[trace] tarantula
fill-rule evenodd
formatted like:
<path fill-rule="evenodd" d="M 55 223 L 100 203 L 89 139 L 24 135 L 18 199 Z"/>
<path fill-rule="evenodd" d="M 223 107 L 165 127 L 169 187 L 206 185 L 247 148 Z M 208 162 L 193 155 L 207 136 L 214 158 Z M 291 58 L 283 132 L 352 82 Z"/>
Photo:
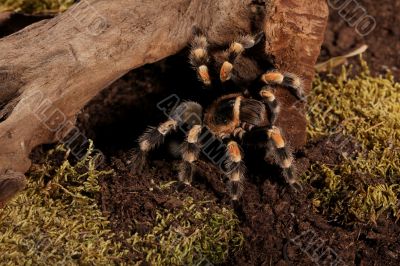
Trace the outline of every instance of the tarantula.
<path fill-rule="evenodd" d="M 217 46 L 210 45 L 205 35 L 200 33 L 193 38 L 189 57 L 190 62 L 204 86 L 221 92 L 219 96 L 206 105 L 204 110 L 201 104 L 191 101 L 187 101 L 175 106 L 169 114 L 168 119 L 157 127 L 150 127 L 138 138 L 139 150 L 135 155 L 134 166 L 135 170 L 143 169 L 148 153 L 163 143 L 166 135 L 181 128 L 187 136 L 180 146 L 180 152 L 182 160 L 179 170 L 179 180 L 186 184 L 190 185 L 200 153 L 210 146 L 210 142 L 224 146 L 224 157 L 222 169 L 229 180 L 230 193 L 233 200 L 239 199 L 243 191 L 242 183 L 245 177 L 245 168 L 241 144 L 249 143 L 255 138 L 264 137 L 262 146 L 266 149 L 266 160 L 272 160 L 282 168 L 283 176 L 290 185 L 298 185 L 293 162 L 294 158 L 282 134 L 282 130 L 275 125 L 280 110 L 278 101 L 273 94 L 278 85 L 290 89 L 297 98 L 304 100 L 303 86 L 301 79 L 292 73 L 282 73 L 274 69 L 268 69 L 256 58 L 252 57 L 251 49 L 263 49 L 263 34 L 240 36 L 230 44 L 226 50 L 222 50 Z"/>

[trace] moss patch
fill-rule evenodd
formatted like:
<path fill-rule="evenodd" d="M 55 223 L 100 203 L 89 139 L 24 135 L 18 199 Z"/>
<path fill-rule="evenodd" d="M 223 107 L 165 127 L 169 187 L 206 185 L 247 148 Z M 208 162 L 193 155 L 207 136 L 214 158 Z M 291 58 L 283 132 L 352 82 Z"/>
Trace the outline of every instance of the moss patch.
<path fill-rule="evenodd" d="M 243 242 L 243 237 L 238 231 L 239 222 L 232 210 L 216 207 L 210 208 L 210 203 L 216 202 L 196 202 L 191 198 L 184 198 L 183 205 L 177 212 L 172 213 L 165 210 L 158 210 L 155 225 L 150 232 L 143 236 L 136 233 L 128 241 L 138 255 L 133 257 L 133 261 L 140 264 L 145 261 L 153 265 L 205 265 L 223 263 L 227 258 L 230 253 L 238 252 Z M 145 255 L 144 259 L 136 259 L 141 257 Z"/>
<path fill-rule="evenodd" d="M 314 88 L 309 99 L 309 111 L 308 116 L 309 122 L 308 133 L 311 141 L 316 141 L 322 138 L 334 138 L 337 151 L 342 155 L 342 162 L 338 165 L 330 165 L 322 163 L 314 164 L 305 179 L 312 184 L 323 184 L 318 186 L 313 200 L 316 209 L 329 216 L 331 220 L 339 223 L 366 222 L 375 222 L 382 213 L 393 215 L 399 219 L 400 165 L 400 84 L 396 82 L 391 74 L 375 77 L 371 75 L 366 62 L 361 60 L 362 71 L 354 77 L 349 77 L 350 69 L 343 68 L 339 76 L 329 75 L 325 78 L 318 77 L 314 83 Z M 349 142 L 353 147 L 354 155 L 347 151 Z"/>
<path fill-rule="evenodd" d="M 101 171 L 96 169 L 96 156 L 92 155 L 93 147 L 92 142 L 87 152 L 78 162 L 72 163 L 68 150 L 61 146 L 49 151 L 41 163 L 32 166 L 27 189 L 0 211 L 0 265 L 15 265 L 30 264 L 37 265 L 63 263 L 61 264 L 106 265 L 111 263 L 126 264 L 140 264 L 146 261 L 152 265 L 174 264 L 179 265 L 205 262 L 216 263 L 224 262 L 229 253 L 240 248 L 243 238 L 238 229 L 239 222 L 233 211 L 216 206 L 215 202 L 196 202 L 190 198 L 179 199 L 184 203 L 172 213 L 162 208 L 157 209 L 157 215 L 152 227 L 147 234 L 125 232 L 117 235 L 111 232 L 108 219 L 103 214 L 97 202 L 100 194 L 99 178 L 107 178 L 114 174 L 113 170 Z M 172 182 L 158 184 L 158 189 L 169 189 Z"/>
<path fill-rule="evenodd" d="M 73 0 L 18 0 L 0 0 L 0 12 L 11 11 L 27 13 L 32 13 L 30 14 L 39 13 L 58 13 L 64 11 L 74 3 L 77 1 Z"/>
<path fill-rule="evenodd" d="M 100 188 L 97 181 L 99 177 L 110 175 L 113 171 L 97 171 L 94 165 L 95 158 L 91 156 L 92 145 L 82 160 L 73 166 L 66 158 L 69 152 L 60 146 L 50 151 L 44 164 L 33 165 L 27 189 L 19 196 L 0 211 L 0 260 L 0 264 L 11 265 L 31 264 L 36 265 L 61 263 L 66 264 L 76 263 L 87 264 L 98 264 L 113 258 L 117 259 L 124 254 L 117 245 L 108 240 L 110 233 L 108 229 L 108 222 L 99 209 L 94 196 L 99 192 Z"/>

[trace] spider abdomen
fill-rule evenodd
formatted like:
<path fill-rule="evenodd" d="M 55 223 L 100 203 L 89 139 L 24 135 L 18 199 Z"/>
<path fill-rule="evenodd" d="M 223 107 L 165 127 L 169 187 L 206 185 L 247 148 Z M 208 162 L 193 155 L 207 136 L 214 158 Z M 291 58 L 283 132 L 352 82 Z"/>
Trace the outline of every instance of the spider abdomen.
<path fill-rule="evenodd" d="M 253 99 L 246 98 L 240 94 L 232 94 L 230 95 L 226 95 L 221 97 L 214 102 L 207 111 L 205 117 L 205 123 L 214 134 L 222 138 L 237 134 L 239 129 L 249 130 L 253 127 L 265 126 L 269 124 L 267 117 L 266 105 L 263 102 Z"/>
<path fill-rule="evenodd" d="M 265 105 L 263 102 L 253 99 L 243 98 L 241 102 L 240 113 L 240 119 L 241 123 L 249 126 L 253 126 L 260 127 L 265 126 L 269 124 L 267 117 L 267 113 Z"/>

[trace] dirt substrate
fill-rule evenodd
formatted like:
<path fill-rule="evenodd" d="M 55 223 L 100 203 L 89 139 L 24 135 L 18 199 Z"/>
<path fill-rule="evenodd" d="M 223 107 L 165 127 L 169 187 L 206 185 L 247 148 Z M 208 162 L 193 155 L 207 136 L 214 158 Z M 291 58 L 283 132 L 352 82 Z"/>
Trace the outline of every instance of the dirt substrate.
<path fill-rule="evenodd" d="M 245 183 L 245 193 L 239 203 L 232 206 L 220 173 L 214 168 L 202 163 L 192 187 L 174 187 L 181 195 L 200 200 L 205 198 L 215 200 L 216 204 L 234 208 L 241 222 L 240 227 L 245 239 L 242 251 L 230 256 L 227 264 L 250 265 L 309 265 L 313 261 L 323 265 L 336 261 L 340 265 L 398 265 L 400 258 L 400 227 L 392 220 L 382 216 L 376 225 L 365 225 L 359 224 L 355 227 L 344 228 L 316 213 L 310 199 L 314 189 L 306 184 L 302 191 L 296 192 L 287 187 L 279 176 L 277 169 L 261 165 L 258 154 L 254 152 L 247 160 L 249 172 L 248 179 Z M 190 97 L 197 90 L 195 76 L 191 73 L 183 53 L 165 61 L 133 71 L 116 82 L 90 103 L 79 116 L 79 127 L 106 155 L 105 168 L 114 168 L 116 175 L 110 180 L 102 181 L 102 193 L 100 201 L 104 212 L 110 215 L 112 229 L 117 232 L 132 231 L 141 233 L 146 232 L 148 226 L 155 217 L 155 206 L 163 206 L 172 211 L 181 203 L 171 200 L 165 192 L 149 190 L 153 183 L 174 179 L 177 175 L 177 160 L 163 148 L 152 155 L 151 169 L 140 176 L 130 173 L 131 150 L 135 147 L 138 135 L 150 124 L 156 124 L 164 119 L 163 115 L 156 107 L 156 103 L 175 92 L 184 99 Z M 396 25 L 400 23 L 399 1 L 370 1 L 364 0 L 360 2 L 377 21 L 377 28 L 365 38 L 361 37 L 341 19 L 337 12 L 333 10 L 320 61 L 333 56 L 341 55 L 363 43 L 371 45 L 366 57 L 375 72 L 381 72 L 389 68 L 399 77 L 400 61 L 400 30 Z M 303 150 L 297 152 L 297 166 L 300 173 L 306 171 L 311 163 L 320 161 L 338 165 L 342 157 L 327 145 L 327 140 L 322 140 L 317 143 L 311 143 Z M 132 228 L 132 219 L 137 219 L 136 227 Z M 173 138 L 169 143 L 174 143 Z"/>
<path fill-rule="evenodd" d="M 366 53 L 366 59 L 369 63 L 372 70 L 376 73 L 385 73 L 389 69 L 398 79 L 400 75 L 400 28 L 396 26 L 400 24 L 400 17 L 399 13 L 400 7 L 400 1 L 394 0 L 373 1 L 371 0 L 360 0 L 356 1 L 327 1 L 329 3 L 336 3 L 338 7 L 346 2 L 352 2 L 338 9 L 330 8 L 330 17 L 324 42 L 321 53 L 321 61 L 326 60 L 332 57 L 343 55 L 352 50 L 359 47 L 365 43 L 370 47 Z M 361 13 L 371 17 L 371 21 L 376 21 L 375 27 L 367 27 L 365 31 L 362 30 L 363 21 Z M 348 20 L 352 25 L 351 27 L 343 17 L 352 17 L 348 15 L 349 11 L 354 11 L 354 19 Z M 357 58 L 350 60 L 351 63 L 357 63 Z M 365 11 L 360 10 L 365 7 Z"/>
<path fill-rule="evenodd" d="M 296 192 L 286 186 L 279 176 L 279 171 L 262 163 L 262 155 L 255 153 L 246 157 L 250 175 L 245 184 L 245 192 L 239 204 L 232 206 L 221 174 L 212 167 L 203 163 L 199 165 L 200 170 L 192 187 L 188 188 L 176 187 L 182 195 L 187 195 L 199 200 L 204 198 L 216 200 L 216 204 L 234 207 L 241 222 L 240 228 L 246 240 L 241 252 L 231 255 L 227 264 L 252 265 L 309 265 L 313 260 L 323 265 L 334 261 L 348 265 L 398 265 L 400 245 L 399 236 L 400 228 L 389 219 L 382 218 L 376 226 L 369 225 L 345 228 L 336 225 L 317 213 L 313 209 L 310 197 L 314 188 L 305 185 L 303 192 Z M 151 170 L 140 176 L 132 175 L 130 171 L 131 149 L 135 147 L 135 140 L 148 124 L 156 124 L 164 119 L 156 104 L 171 93 L 182 95 L 187 94 L 187 85 L 196 77 L 176 80 L 185 68 L 184 53 L 165 61 L 133 71 L 106 90 L 86 108 L 80 117 L 80 127 L 85 130 L 88 137 L 93 138 L 98 147 L 107 154 L 107 164 L 117 172 L 113 179 L 103 183 L 102 204 L 105 212 L 110 213 L 113 229 L 117 231 L 131 230 L 133 216 L 144 224 L 135 230 L 146 233 L 146 227 L 154 218 L 154 209 L 161 204 L 172 211 L 176 202 L 171 202 L 165 193 L 150 192 L 148 188 L 161 181 L 172 180 L 177 176 L 178 160 L 164 148 L 152 154 Z M 340 164 L 341 156 L 331 147 L 335 147 L 334 142 L 338 137 L 309 144 L 303 151 L 297 152 L 297 168 L 300 173 L 306 171 L 311 163 L 317 161 L 333 164 Z M 163 90 L 170 87 L 175 88 L 173 92 Z M 348 149 L 350 154 L 355 148 L 350 145 Z M 178 87 L 172 80 L 184 85 Z M 139 194 L 128 194 L 134 190 Z M 174 143 L 173 139 L 168 143 Z"/>
<path fill-rule="evenodd" d="M 296 193 L 288 189 L 276 173 L 276 169 L 261 167 L 259 161 L 254 162 L 256 154 L 248 160 L 249 177 L 245 184 L 245 193 L 239 204 L 234 207 L 241 222 L 241 228 L 245 241 L 242 251 L 236 254 L 232 254 L 227 264 L 252 265 L 308 265 L 313 261 L 325 266 L 334 261 L 348 265 L 397 265 L 400 260 L 400 227 L 391 220 L 384 217 L 379 220 L 376 225 L 360 225 L 349 228 L 339 226 L 316 213 L 309 198 L 313 191 L 312 187 L 304 186 L 304 191 Z M 112 213 L 111 217 L 115 230 L 124 230 L 132 217 L 140 217 L 141 220 L 152 219 L 154 204 L 176 204 L 168 202 L 168 196 L 149 193 L 147 189 L 151 182 L 177 176 L 177 161 L 171 156 L 165 156 L 165 149 L 153 154 L 152 171 L 139 179 L 129 174 L 129 150 L 135 146 L 135 140 L 147 124 L 156 124 L 164 118 L 155 106 L 157 102 L 172 93 L 176 93 L 184 98 L 194 91 L 193 75 L 185 70 L 184 54 L 160 63 L 133 71 L 108 89 L 99 98 L 92 102 L 81 116 L 81 127 L 91 130 L 87 133 L 107 154 L 111 165 L 118 173 L 111 182 L 103 183 L 103 201 L 104 210 Z M 358 35 L 354 27 L 349 27 L 342 19 L 337 11 L 332 10 L 320 61 L 343 54 L 365 43 L 369 45 L 366 57 L 375 73 L 383 73 L 389 68 L 398 78 L 400 66 L 399 56 L 400 32 L 394 25 L 399 24 L 400 16 L 396 11 L 396 1 L 364 1 L 360 2 L 377 21 L 377 28 L 365 38 Z M 202 164 L 203 171 L 198 174 L 192 188 L 187 188 L 180 192 L 196 198 L 207 196 L 216 199 L 217 204 L 232 206 L 220 174 Z M 312 162 L 318 161 L 333 164 L 340 164 L 341 156 L 328 143 L 334 142 L 336 138 L 330 141 L 322 140 L 317 143 L 310 143 L 304 150 L 297 153 L 299 171 L 305 171 Z M 140 197 L 128 196 L 123 192 L 133 187 L 143 192 Z M 96 112 L 106 114 L 102 116 L 95 116 Z M 354 147 L 348 147 L 350 153 Z"/>

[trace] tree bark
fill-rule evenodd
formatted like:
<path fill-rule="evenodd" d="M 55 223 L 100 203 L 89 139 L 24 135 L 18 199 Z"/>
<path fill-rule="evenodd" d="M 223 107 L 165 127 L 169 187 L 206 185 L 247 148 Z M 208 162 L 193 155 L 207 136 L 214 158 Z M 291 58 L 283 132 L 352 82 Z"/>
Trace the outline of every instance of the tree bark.
<path fill-rule="evenodd" d="M 250 11 L 254 1 L 250 0 L 168 0 L 116 0 L 112 1 L 86 0 L 78 3 L 64 13 L 54 18 L 36 23 L 14 34 L 0 40 L 0 176 L 8 172 L 25 173 L 31 165 L 29 155 L 33 148 L 41 144 L 54 142 L 65 136 L 74 126 L 77 113 L 100 91 L 132 69 L 155 62 L 176 53 L 185 47 L 192 36 L 193 28 L 197 27 L 206 32 L 211 43 L 224 44 L 233 40 L 238 34 L 251 31 Z M 268 13 L 265 30 L 268 39 L 266 51 L 272 55 L 279 69 L 288 70 L 303 76 L 308 92 L 313 74 L 313 66 L 318 56 L 328 15 L 327 5 L 324 0 L 277 0 L 267 1 Z M 289 138 L 296 148 L 305 143 L 305 118 L 303 109 L 293 108 L 293 101 L 283 89 L 279 96 L 291 111 L 279 122 L 286 130 Z"/>
<path fill-rule="evenodd" d="M 266 36 L 268 36 L 266 47 L 266 53 L 272 55 L 277 69 L 294 73 L 300 76 L 304 83 L 306 94 L 309 94 L 315 73 L 314 66 L 319 55 L 327 23 L 328 15 L 328 8 L 325 0 L 303 0 L 299 1 L 293 0 L 275 0 L 271 11 L 266 23 Z M 279 117 L 277 123 L 286 133 L 290 143 L 294 149 L 300 149 L 306 142 L 306 126 L 307 126 L 305 105 L 295 99 L 288 90 L 277 90 L 277 98 L 281 103 L 281 107 L 282 113 Z"/>

